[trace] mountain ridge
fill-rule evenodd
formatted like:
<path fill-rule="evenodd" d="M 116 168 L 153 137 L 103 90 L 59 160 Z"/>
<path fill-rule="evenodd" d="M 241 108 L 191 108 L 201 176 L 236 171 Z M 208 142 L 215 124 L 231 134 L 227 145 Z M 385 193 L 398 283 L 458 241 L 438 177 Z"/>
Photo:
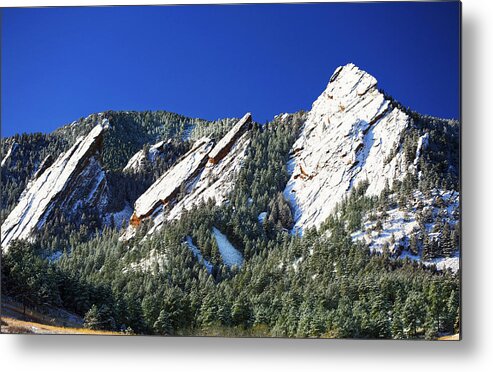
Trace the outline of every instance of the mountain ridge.
<path fill-rule="evenodd" d="M 460 125 L 456 122 L 422 116 L 405 108 L 378 88 L 376 79 L 352 64 L 338 68 L 310 111 L 276 115 L 273 120 L 260 126 L 249 113 L 240 119 L 192 123 L 157 113 L 103 113 L 83 120 L 84 130 L 97 130 L 105 120 L 109 125 L 98 141 L 84 132 L 81 141 L 101 144 L 97 151 L 73 152 L 76 131 L 55 136 L 20 136 L 1 143 L 8 158 L 2 160 L 2 221 L 14 225 L 25 240 L 12 239 L 7 251 L 2 241 L 2 292 L 27 306 L 39 308 L 48 305 L 69 311 L 84 319 L 84 326 L 133 334 L 359 338 L 435 338 L 460 331 Z M 32 200 L 45 200 L 39 214 L 27 207 Z M 56 188 L 39 185 L 51 175 L 60 183 Z M 75 166 L 59 170 L 63 159 Z M 28 219 L 41 224 L 24 225 Z"/>
<path fill-rule="evenodd" d="M 334 211 L 343 198 L 348 196 L 353 188 L 364 182 L 369 185 L 365 193 L 369 196 L 376 196 L 396 181 L 401 182 L 408 176 L 421 177 L 422 158 L 427 146 L 431 146 L 429 132 L 417 134 L 414 121 L 422 117 L 408 110 L 379 89 L 377 80 L 371 75 L 351 63 L 337 68 L 330 78 L 326 88 L 315 101 L 307 114 L 288 162 L 285 166 L 290 177 L 285 187 L 283 194 L 290 206 L 293 220 L 293 231 L 301 232 L 311 227 L 320 227 Z M 125 198 L 116 203 L 109 191 L 109 204 L 115 204 L 114 213 L 102 212 L 104 224 L 130 225 L 121 238 L 128 240 L 134 236 L 142 218 L 153 220 L 151 234 L 166 221 L 180 217 L 183 209 L 188 209 L 211 198 L 220 204 L 228 201 L 228 195 L 234 187 L 234 180 L 248 151 L 249 141 L 243 128 L 252 121 L 251 114 L 246 114 L 241 120 L 227 122 L 220 134 L 196 140 L 189 150 L 171 158 L 157 176 L 139 185 L 137 192 L 133 198 Z M 134 153 L 128 153 L 127 158 L 120 162 L 123 172 L 138 172 L 144 162 L 153 169 L 158 147 L 173 152 L 174 148 L 167 147 L 175 137 L 156 143 L 157 137 L 148 137 L 153 152 L 152 158 L 146 158 L 142 149 Z M 105 146 L 113 140 L 110 132 L 116 128 L 111 122 L 118 113 L 110 111 L 87 118 L 93 118 L 89 125 L 98 125 L 98 120 L 107 121 Z M 205 144 L 207 148 L 192 170 L 185 162 L 188 155 L 192 159 L 198 155 L 199 148 Z M 140 211 L 141 201 L 154 198 L 146 196 L 153 190 L 158 192 L 145 212 Z M 184 135 L 192 127 L 185 125 L 183 131 L 176 131 L 177 135 L 186 142 Z M 162 178 L 169 179 L 173 185 L 169 192 L 159 191 L 169 183 Z M 276 117 L 279 122 L 286 122 L 291 114 L 284 114 Z M 404 149 L 412 130 L 413 139 L 411 149 Z M 75 122 L 56 131 L 66 131 L 75 126 Z M 236 145 L 230 160 L 224 159 Z M 180 164 L 186 168 L 176 174 Z M 117 223 L 112 221 L 113 215 L 120 219 Z M 175 179 L 178 173 L 183 173 L 183 178 Z M 19 236 L 28 237 L 31 233 L 24 233 Z M 104 157 L 108 147 L 102 153 L 104 168 Z M 129 207 L 134 210 L 131 217 Z M 220 167 L 221 162 L 229 165 Z M 131 173 L 126 178 L 133 177 Z"/>

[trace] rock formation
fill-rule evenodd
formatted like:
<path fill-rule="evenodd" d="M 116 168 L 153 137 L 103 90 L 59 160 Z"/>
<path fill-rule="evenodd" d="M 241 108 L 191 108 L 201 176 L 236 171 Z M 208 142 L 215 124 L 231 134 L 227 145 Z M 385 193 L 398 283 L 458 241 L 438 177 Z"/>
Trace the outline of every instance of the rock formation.
<path fill-rule="evenodd" d="M 35 231 L 41 228 L 55 211 L 65 211 L 73 213 L 79 209 L 87 206 L 103 208 L 106 203 L 106 176 L 99 163 L 99 159 L 102 143 L 103 135 L 108 125 L 107 119 L 95 126 L 87 136 L 79 138 L 71 148 L 60 156 L 52 165 L 48 166 L 50 159 L 45 159 L 33 179 L 29 182 L 18 203 L 1 226 L 1 241 L 2 249 L 7 250 L 13 239 L 30 239 Z"/>
<path fill-rule="evenodd" d="M 408 115 L 391 104 L 377 88 L 377 82 L 375 78 L 352 64 L 338 68 L 332 76 L 326 89 L 313 104 L 299 138 L 294 145 L 289 166 L 291 177 L 283 193 L 294 211 L 295 229 L 301 230 L 314 226 L 319 227 L 348 192 L 362 181 L 368 180 L 370 185 L 367 191 L 367 195 L 378 195 L 387 183 L 391 185 L 394 179 L 401 179 L 409 172 L 415 169 L 409 166 L 400 150 L 403 134 L 410 122 Z"/>
<path fill-rule="evenodd" d="M 189 209 L 194 205 L 211 198 L 218 204 L 223 203 L 234 186 L 234 176 L 240 168 L 250 141 L 248 133 L 251 126 L 251 114 L 247 113 L 223 138 L 214 145 L 214 141 L 206 137 L 198 140 L 187 154 L 165 173 L 136 201 L 134 212 L 130 220 L 130 226 L 123 236 L 123 240 L 134 236 L 135 228 L 140 225 L 141 221 L 149 217 L 152 221 L 151 233 L 160 227 L 164 221 L 179 218 L 184 209 Z"/>

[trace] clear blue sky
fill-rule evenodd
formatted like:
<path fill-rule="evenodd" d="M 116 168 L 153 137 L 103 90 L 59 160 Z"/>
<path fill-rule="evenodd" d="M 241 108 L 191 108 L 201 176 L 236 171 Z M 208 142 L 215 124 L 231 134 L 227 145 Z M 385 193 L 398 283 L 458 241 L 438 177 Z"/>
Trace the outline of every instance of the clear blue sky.
<path fill-rule="evenodd" d="M 132 7 L 3 9 L 2 14 L 2 82 L 2 136 L 22 132 L 49 131 L 88 114 L 108 110 L 167 110 L 194 117 L 209 119 L 239 116 L 250 110 L 257 121 L 264 122 L 279 113 L 307 109 L 323 90 L 336 67 L 351 62 L 375 76 L 384 90 L 406 105 L 421 113 L 450 118 L 459 117 L 459 2 L 434 3 L 305 4 Z"/>

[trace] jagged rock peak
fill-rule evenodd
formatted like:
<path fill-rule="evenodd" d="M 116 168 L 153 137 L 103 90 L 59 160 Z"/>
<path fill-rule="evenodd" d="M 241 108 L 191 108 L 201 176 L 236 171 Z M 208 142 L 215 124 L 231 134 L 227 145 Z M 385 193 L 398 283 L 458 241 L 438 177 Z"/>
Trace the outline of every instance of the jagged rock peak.
<path fill-rule="evenodd" d="M 294 212 L 295 227 L 302 230 L 308 227 L 320 226 L 348 192 L 362 181 L 369 181 L 367 195 L 378 195 L 388 182 L 391 186 L 394 179 L 401 180 L 409 172 L 414 170 L 406 161 L 400 149 L 403 134 L 409 124 L 409 118 L 406 113 L 395 107 L 377 88 L 377 80 L 369 74 L 361 70 L 352 63 L 336 69 L 326 88 L 314 103 L 301 132 L 300 136 L 293 146 L 292 155 L 289 165 L 291 176 L 284 193 Z"/>
<path fill-rule="evenodd" d="M 98 159 L 101 150 L 103 135 L 109 125 L 108 120 L 104 119 L 95 126 L 87 136 L 78 138 L 76 142 L 69 150 L 62 154 L 58 158 L 51 166 L 43 165 L 36 177 L 29 182 L 18 203 L 1 226 L 1 241 L 2 249 L 6 250 L 13 239 L 31 239 L 35 230 L 40 229 L 55 210 L 67 211 L 71 213 L 84 205 L 94 205 L 98 203 L 105 203 L 104 189 L 106 185 L 105 174 L 100 165 Z"/>
<path fill-rule="evenodd" d="M 352 63 L 346 64 L 348 65 L 338 67 L 330 78 L 327 88 L 329 92 L 339 97 L 355 94 L 361 96 L 377 86 L 377 81 L 375 77 L 360 69 Z"/>
<path fill-rule="evenodd" d="M 150 147 L 147 155 L 143 149 L 142 149 L 137 152 L 132 156 L 123 169 L 125 171 L 140 171 L 143 165 L 146 160 L 150 161 L 151 163 L 155 162 L 157 158 L 166 153 L 170 147 L 172 140 L 170 139 L 166 141 L 161 141 L 155 144 Z"/>

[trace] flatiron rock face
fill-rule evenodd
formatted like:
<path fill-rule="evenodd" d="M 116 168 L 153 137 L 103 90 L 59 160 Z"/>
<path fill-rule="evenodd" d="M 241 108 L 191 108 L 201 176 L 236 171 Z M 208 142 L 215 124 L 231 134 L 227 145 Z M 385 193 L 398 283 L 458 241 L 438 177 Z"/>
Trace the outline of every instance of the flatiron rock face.
<path fill-rule="evenodd" d="M 102 210 L 107 203 L 107 193 L 106 176 L 99 162 L 99 158 L 102 144 L 103 135 L 109 124 L 106 118 L 101 123 L 95 126 L 87 136 L 79 138 L 73 146 L 50 165 L 50 157 L 44 160 L 39 169 L 22 194 L 18 203 L 1 226 L 1 241 L 2 249 L 7 250 L 12 240 L 17 239 L 30 239 L 35 231 L 41 228 L 54 211 L 62 211 L 62 213 L 72 214 L 80 208 L 95 207 Z"/>
<path fill-rule="evenodd" d="M 201 173 L 191 180 L 186 186 L 186 195 L 181 199 L 170 209 L 168 213 L 160 216 L 154 221 L 157 228 L 165 215 L 167 220 L 179 218 L 184 210 L 189 210 L 192 206 L 204 201 L 211 199 L 215 201 L 216 205 L 220 205 L 226 201 L 229 193 L 233 190 L 237 174 L 243 164 L 250 143 L 249 132 L 244 132 L 230 147 L 227 154 L 217 163 L 212 163 L 209 155 L 209 161 L 206 165 Z"/>
<path fill-rule="evenodd" d="M 338 68 L 332 76 L 326 89 L 314 103 L 300 134 L 292 149 L 292 156 L 288 165 L 291 175 L 284 192 L 285 197 L 289 202 L 294 212 L 295 230 L 300 232 L 309 227 L 319 227 L 333 211 L 335 207 L 351 189 L 364 180 L 369 180 L 368 195 L 377 195 L 383 190 L 387 182 L 392 185 L 393 180 L 401 180 L 409 172 L 415 172 L 414 166 L 407 163 L 401 149 L 403 133 L 410 124 L 410 119 L 406 113 L 394 107 L 377 88 L 377 79 L 352 64 Z"/>
<path fill-rule="evenodd" d="M 251 114 L 247 113 L 216 145 L 212 139 L 205 137 L 197 141 L 189 152 L 182 157 L 178 162 L 165 173 L 145 192 L 139 197 L 135 204 L 134 212 L 130 220 L 130 225 L 126 232 L 122 235 L 122 239 L 128 239 L 134 236 L 136 228 L 144 220 L 149 219 L 153 222 L 149 233 L 153 232 L 161 226 L 164 221 L 179 218 L 184 209 L 189 209 L 194 205 L 212 198 L 218 204 L 224 203 L 229 192 L 233 189 L 236 172 L 239 170 L 246 155 L 246 151 L 250 142 L 249 133 L 251 126 Z"/>
<path fill-rule="evenodd" d="M 144 218 L 147 218 L 163 205 L 170 203 L 178 194 L 182 185 L 201 172 L 208 160 L 208 155 L 215 143 L 209 138 L 202 138 L 196 142 L 190 151 L 184 155 L 180 161 L 166 172 L 139 197 L 135 203 L 135 209 L 130 223 L 135 226 Z"/>
<path fill-rule="evenodd" d="M 218 164 L 224 157 L 230 153 L 231 148 L 235 145 L 237 141 L 245 132 L 251 128 L 252 117 L 251 113 L 244 114 L 244 116 L 217 144 L 209 154 L 209 162 L 212 164 Z"/>

